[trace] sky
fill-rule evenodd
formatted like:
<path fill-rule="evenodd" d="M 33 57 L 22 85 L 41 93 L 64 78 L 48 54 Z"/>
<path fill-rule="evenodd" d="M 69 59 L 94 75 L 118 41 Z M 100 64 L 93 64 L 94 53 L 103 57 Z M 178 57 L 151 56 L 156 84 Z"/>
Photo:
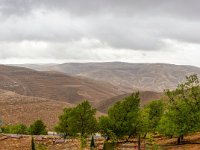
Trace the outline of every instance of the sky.
<path fill-rule="evenodd" d="M 0 0 L 0 63 L 12 64 L 13 63 L 53 63 L 76 62 L 90 62 L 119 61 L 137 63 L 165 63 L 189 65 L 200 66 L 200 1 L 198 0 L 107 0 Z"/>

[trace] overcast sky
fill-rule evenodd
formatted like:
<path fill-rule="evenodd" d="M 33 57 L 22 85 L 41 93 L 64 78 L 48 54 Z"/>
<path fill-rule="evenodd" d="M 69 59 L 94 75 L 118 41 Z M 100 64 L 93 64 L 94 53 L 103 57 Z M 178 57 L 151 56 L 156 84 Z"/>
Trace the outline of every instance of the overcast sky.
<path fill-rule="evenodd" d="M 138 63 L 169 63 L 193 65 L 200 67 L 200 0 L 0 0 L 0 63 L 51 63 L 101 61 L 122 61 Z"/>

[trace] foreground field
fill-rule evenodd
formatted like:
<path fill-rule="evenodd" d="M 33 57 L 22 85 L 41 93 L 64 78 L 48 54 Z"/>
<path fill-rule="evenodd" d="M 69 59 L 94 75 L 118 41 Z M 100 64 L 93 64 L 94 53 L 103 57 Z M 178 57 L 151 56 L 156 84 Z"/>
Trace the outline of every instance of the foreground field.
<path fill-rule="evenodd" d="M 144 145 L 144 140 L 142 142 L 141 149 L 149 150 L 147 149 L 170 150 L 199 150 L 200 148 L 200 133 L 196 133 L 198 134 L 191 135 L 184 138 L 183 144 L 179 145 L 176 144 L 176 138 L 168 139 L 163 137 L 159 137 L 155 138 L 155 140 L 152 145 Z M 80 148 L 80 141 L 77 139 L 69 139 L 65 140 L 57 136 L 34 136 L 36 145 L 36 147 L 40 147 L 45 148 L 49 150 L 79 150 Z M 0 150 L 30 150 L 31 146 L 31 136 L 27 136 L 9 135 L 0 135 Z M 134 139 L 132 139 L 131 142 L 117 144 L 116 150 L 129 150 L 138 149 L 137 145 L 137 141 Z M 103 146 L 104 140 L 103 138 L 95 138 L 95 143 L 97 147 L 96 149 L 99 150 L 103 150 Z M 89 138 L 87 143 L 88 147 L 85 150 L 89 150 L 90 140 Z M 147 140 L 145 142 L 148 143 Z"/>

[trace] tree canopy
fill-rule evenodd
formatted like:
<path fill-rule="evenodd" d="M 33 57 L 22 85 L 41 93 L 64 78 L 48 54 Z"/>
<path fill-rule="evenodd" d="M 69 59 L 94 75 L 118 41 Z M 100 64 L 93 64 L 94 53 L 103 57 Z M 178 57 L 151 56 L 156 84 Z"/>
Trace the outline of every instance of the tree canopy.
<path fill-rule="evenodd" d="M 75 107 L 74 108 L 70 108 L 64 109 L 64 113 L 59 118 L 59 122 L 57 126 L 55 127 L 56 131 L 60 133 L 64 133 L 67 135 L 72 135 L 80 133 L 82 137 L 83 136 L 86 136 L 90 134 L 95 133 L 97 130 L 97 126 L 96 113 L 96 109 L 92 108 L 92 107 L 86 99 L 85 101 L 84 101 Z"/>
<path fill-rule="evenodd" d="M 46 127 L 42 121 L 43 120 L 38 120 L 36 121 L 32 124 L 30 125 L 29 129 L 29 133 L 32 135 L 46 135 L 47 133 Z"/>
<path fill-rule="evenodd" d="M 165 92 L 168 99 L 168 103 L 166 111 L 160 123 L 160 132 L 166 135 L 175 136 L 179 137 L 178 138 L 178 142 L 179 144 L 182 136 L 189 134 L 187 133 L 192 133 L 198 131 L 200 128 L 200 86 L 199 81 L 197 75 L 193 75 L 186 77 L 187 81 L 185 83 L 179 84 L 177 88 L 174 90 L 166 90 Z"/>
<path fill-rule="evenodd" d="M 132 136 L 136 134 L 138 125 L 140 109 L 140 103 L 139 92 L 136 92 L 125 98 L 123 100 L 116 103 L 108 110 L 108 115 L 106 118 L 105 116 L 100 118 L 99 124 L 101 132 L 106 135 L 109 136 L 113 135 L 119 138 L 121 138 L 125 136 L 125 135 Z"/>

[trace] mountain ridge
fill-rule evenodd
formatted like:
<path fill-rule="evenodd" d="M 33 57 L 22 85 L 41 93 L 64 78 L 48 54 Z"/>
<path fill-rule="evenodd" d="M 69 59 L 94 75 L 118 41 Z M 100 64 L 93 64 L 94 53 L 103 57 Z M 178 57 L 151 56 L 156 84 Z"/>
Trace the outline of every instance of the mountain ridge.
<path fill-rule="evenodd" d="M 56 71 L 64 73 L 68 75 L 84 77 L 99 81 L 107 82 L 117 87 L 121 90 L 130 91 L 134 90 L 149 91 L 163 92 L 164 89 L 174 89 L 177 85 L 185 80 L 185 76 L 189 75 L 194 74 L 200 75 L 200 68 L 198 67 L 187 65 L 163 64 L 165 63 L 136 63 L 114 62 L 104 62 L 98 63 L 95 62 L 91 63 L 68 63 L 53 65 L 48 66 L 48 65 L 42 66 L 44 65 L 38 65 L 35 68 L 34 65 L 28 65 L 30 66 L 22 65 L 23 66 L 42 71 Z"/>

